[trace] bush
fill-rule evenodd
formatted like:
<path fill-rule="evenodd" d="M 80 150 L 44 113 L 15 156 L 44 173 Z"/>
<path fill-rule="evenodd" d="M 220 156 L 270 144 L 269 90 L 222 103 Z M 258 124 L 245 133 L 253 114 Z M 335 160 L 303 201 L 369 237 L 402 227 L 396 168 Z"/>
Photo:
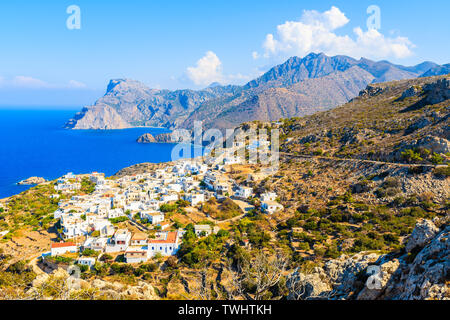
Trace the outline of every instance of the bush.
<path fill-rule="evenodd" d="M 85 177 L 84 177 L 81 182 L 81 192 L 88 194 L 92 194 L 95 190 L 95 186 L 96 186 L 89 178 Z"/>
<path fill-rule="evenodd" d="M 402 159 L 410 163 L 418 162 L 423 161 L 423 159 L 420 155 L 420 153 L 416 152 L 415 151 L 411 149 L 407 149 L 401 153 Z"/>
<path fill-rule="evenodd" d="M 128 217 L 124 216 L 121 217 L 109 219 L 111 223 L 116 224 L 127 221 L 128 219 Z"/>
<path fill-rule="evenodd" d="M 105 254 L 102 255 L 100 259 L 100 260 L 104 262 L 110 261 L 114 258 L 110 255 L 105 253 Z"/>
<path fill-rule="evenodd" d="M 177 257 L 171 256 L 167 259 L 166 263 L 168 267 L 172 268 L 176 268 L 176 267 L 178 263 L 177 259 L 175 258 Z"/>
<path fill-rule="evenodd" d="M 382 187 L 387 189 L 388 188 L 396 188 L 400 187 L 400 182 L 397 178 L 391 177 L 387 177 L 389 178 L 386 178 L 382 185 Z"/>
<path fill-rule="evenodd" d="M 98 252 L 92 249 L 85 249 L 81 254 L 82 256 L 89 257 L 96 257 L 100 254 Z"/>
<path fill-rule="evenodd" d="M 8 267 L 7 272 L 18 274 L 22 274 L 23 272 L 28 271 L 28 268 L 25 261 L 20 261 L 13 264 Z"/>
<path fill-rule="evenodd" d="M 448 165 L 444 167 L 435 168 L 433 173 L 434 175 L 435 176 L 439 178 L 444 179 L 450 176 L 450 165 Z"/>
<path fill-rule="evenodd" d="M 160 211 L 166 213 L 173 212 L 177 211 L 178 207 L 178 205 L 176 204 L 164 204 L 160 206 Z"/>
<path fill-rule="evenodd" d="M 440 155 L 436 153 L 433 153 L 433 154 L 430 160 L 433 164 L 442 164 L 444 162 L 444 158 Z"/>
<path fill-rule="evenodd" d="M 370 184 L 368 180 L 363 180 L 351 186 L 352 190 L 352 193 L 364 193 L 370 191 Z"/>
<path fill-rule="evenodd" d="M 313 153 L 315 156 L 319 156 L 323 155 L 323 150 L 322 149 L 318 149 L 313 152 Z"/>

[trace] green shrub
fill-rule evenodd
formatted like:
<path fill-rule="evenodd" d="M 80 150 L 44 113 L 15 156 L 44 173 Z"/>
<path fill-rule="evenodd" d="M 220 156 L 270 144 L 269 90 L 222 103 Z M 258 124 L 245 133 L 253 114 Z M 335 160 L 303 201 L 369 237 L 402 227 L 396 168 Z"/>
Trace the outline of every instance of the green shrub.
<path fill-rule="evenodd" d="M 443 167 L 435 168 L 433 173 L 436 177 L 444 179 L 450 176 L 450 164 L 448 165 Z"/>

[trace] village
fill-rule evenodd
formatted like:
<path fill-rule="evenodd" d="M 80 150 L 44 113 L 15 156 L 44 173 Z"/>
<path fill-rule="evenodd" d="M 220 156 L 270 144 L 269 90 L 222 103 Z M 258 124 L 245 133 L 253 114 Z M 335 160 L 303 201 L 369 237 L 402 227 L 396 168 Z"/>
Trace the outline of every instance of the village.
<path fill-rule="evenodd" d="M 243 163 L 241 158 L 235 156 L 221 157 L 219 162 L 209 163 L 199 159 L 183 160 L 151 172 L 121 177 L 117 179 L 106 178 L 104 174 L 95 172 L 88 175 L 75 175 L 70 172 L 56 181 L 55 188 L 58 193 L 50 197 L 57 198 L 65 194 L 65 199 L 59 201 L 58 208 L 54 213 L 54 218 L 58 220 L 60 242 L 51 243 L 50 251 L 42 254 L 42 259 L 70 254 L 77 254 L 76 264 L 93 267 L 102 254 L 115 255 L 123 255 L 123 262 L 132 264 L 143 263 L 156 256 L 165 257 L 176 255 L 182 242 L 186 230 L 173 223 L 161 208 L 182 201 L 191 208 L 199 208 L 206 202 L 213 198 L 219 202 L 229 198 L 238 203 L 244 215 L 254 208 L 248 199 L 256 197 L 252 187 L 239 184 L 225 175 L 231 166 Z M 284 209 L 282 205 L 276 201 L 278 195 L 269 191 L 258 196 L 261 206 L 261 211 L 269 215 Z M 194 224 L 194 230 L 197 237 L 205 237 L 219 232 L 220 227 L 212 223 Z M 89 194 L 80 194 L 82 179 L 88 179 L 95 189 Z M 134 228 L 117 227 L 117 222 L 128 221 Z M 99 253 L 95 257 L 82 255 L 86 250 Z"/>

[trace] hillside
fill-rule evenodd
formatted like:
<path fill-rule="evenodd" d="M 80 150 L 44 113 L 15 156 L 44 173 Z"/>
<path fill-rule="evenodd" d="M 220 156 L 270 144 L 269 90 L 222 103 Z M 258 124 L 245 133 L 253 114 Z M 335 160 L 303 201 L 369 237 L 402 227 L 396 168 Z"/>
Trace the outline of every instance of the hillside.
<path fill-rule="evenodd" d="M 361 92 L 359 96 L 343 106 L 299 119 L 286 120 L 284 128 L 286 135 L 292 139 L 283 145 L 283 150 L 290 153 L 311 154 L 316 154 L 346 158 L 353 158 L 408 163 L 440 163 L 450 153 L 449 114 L 448 100 L 450 96 L 449 91 L 449 79 L 447 75 L 438 77 L 422 78 L 370 85 Z"/>
<path fill-rule="evenodd" d="M 191 129 L 194 121 L 199 120 L 205 121 L 207 127 L 233 128 L 243 122 L 252 120 L 271 121 L 284 117 L 304 116 L 322 110 L 326 110 L 337 106 L 356 96 L 369 83 L 397 80 L 418 77 L 429 71 L 435 75 L 446 72 L 446 68 L 430 62 L 425 62 L 412 67 L 399 66 L 386 61 L 375 62 L 364 58 L 357 60 L 344 56 L 329 57 L 323 54 L 312 53 L 303 58 L 293 57 L 282 64 L 274 67 L 257 79 L 251 81 L 243 86 L 222 86 L 215 84 L 201 90 L 179 90 L 175 91 L 151 89 L 137 81 L 126 79 L 111 80 L 104 97 L 100 98 L 93 106 L 86 107 L 67 122 L 66 129 L 118 129 L 137 126 L 150 126 L 172 128 L 181 127 Z"/>
<path fill-rule="evenodd" d="M 448 75 L 368 85 L 356 98 L 340 107 L 299 118 L 290 118 L 275 122 L 254 122 L 242 124 L 235 134 L 244 134 L 247 128 L 281 129 L 281 149 L 279 170 L 271 174 L 263 174 L 265 166 L 258 164 L 246 164 L 227 166 L 221 176 L 239 185 L 253 188 L 254 196 L 247 200 L 253 208 L 243 215 L 229 199 L 219 204 L 214 200 L 195 208 L 181 201 L 165 207 L 173 231 L 181 226 L 189 230 L 176 256 L 151 258 L 147 263 L 129 265 L 118 259 L 104 259 L 82 274 L 83 289 L 62 295 L 67 288 L 48 291 L 43 290 L 58 274 L 67 279 L 67 274 L 58 268 L 67 268 L 67 264 L 37 265 L 35 257 L 48 247 L 51 237 L 56 237 L 58 222 L 51 217 L 59 200 L 49 198 L 55 192 L 53 182 L 35 187 L 6 201 L 0 217 L 2 228 L 10 231 L 0 242 L 0 299 L 28 298 L 41 299 L 62 299 L 69 296 L 75 299 L 160 299 L 375 299 L 449 299 L 448 275 L 450 190 L 449 153 L 449 119 L 450 81 Z M 164 168 L 171 168 L 175 163 L 139 164 L 122 170 L 109 180 L 114 184 L 119 177 L 130 177 Z M 274 192 L 283 209 L 270 215 L 261 210 L 261 193 Z M 218 234 L 198 238 L 192 231 L 192 225 L 205 221 L 222 229 Z M 380 267 L 379 289 L 373 290 L 367 286 L 369 267 Z M 94 186 L 86 180 L 83 193 L 88 193 Z M 41 274 L 39 267 L 56 271 L 50 275 Z M 118 225 L 137 231 L 126 220 Z M 268 284 L 263 281 L 268 278 L 276 279 Z M 111 285 L 118 290 L 107 290 Z"/>

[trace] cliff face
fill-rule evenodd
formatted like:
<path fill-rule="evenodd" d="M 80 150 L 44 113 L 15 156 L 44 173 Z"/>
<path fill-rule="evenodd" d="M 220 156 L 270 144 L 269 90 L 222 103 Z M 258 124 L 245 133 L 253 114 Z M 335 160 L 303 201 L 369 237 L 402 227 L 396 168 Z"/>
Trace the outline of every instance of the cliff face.
<path fill-rule="evenodd" d="M 360 253 L 351 257 L 345 256 L 329 261 L 322 267 L 318 267 L 308 274 L 297 272 L 292 273 L 288 279 L 289 299 L 346 299 L 369 300 L 418 300 L 435 299 L 439 300 L 450 299 L 450 288 L 448 284 L 448 277 L 450 270 L 450 227 L 447 223 L 438 228 L 433 221 L 426 220 L 418 223 L 412 234 L 408 239 L 406 246 L 406 252 L 402 255 L 381 255 L 373 253 Z M 369 267 L 376 271 L 376 276 L 369 280 Z M 367 285 L 368 280 L 374 285 Z"/>
<path fill-rule="evenodd" d="M 65 127 L 69 129 L 119 129 L 138 126 L 148 126 L 174 128 L 180 123 L 195 109 L 203 103 L 220 96 L 224 97 L 232 94 L 238 90 L 236 86 L 214 87 L 199 91 L 189 90 L 181 90 L 175 91 L 150 89 L 143 84 L 137 81 L 126 79 L 120 79 L 116 80 L 111 80 L 108 86 L 106 94 L 101 98 L 92 106 L 85 107 L 83 110 L 68 121 Z"/>
<path fill-rule="evenodd" d="M 75 117 L 67 122 L 65 127 L 69 129 L 121 129 L 133 127 L 128 122 L 123 119 L 121 115 L 112 107 L 108 105 L 96 105 L 96 106 L 84 108 L 81 112 L 75 115 Z"/>
<path fill-rule="evenodd" d="M 66 128 L 75 129 L 116 129 L 137 126 L 151 126 L 171 128 L 183 127 L 191 130 L 194 120 L 206 121 L 206 127 L 232 128 L 245 121 L 258 120 L 271 121 L 286 117 L 303 116 L 317 111 L 330 109 L 346 102 L 355 96 L 370 83 L 413 78 L 429 73 L 438 74 L 445 72 L 448 68 L 429 62 L 411 67 L 406 67 L 392 64 L 386 61 L 375 62 L 364 58 L 359 60 L 344 56 L 329 57 L 323 54 L 312 53 L 303 58 L 293 57 L 282 64 L 270 69 L 267 73 L 243 86 L 221 86 L 216 84 L 202 90 L 179 90 L 175 91 L 150 89 L 140 82 L 127 79 L 110 80 L 106 94 L 93 105 L 85 108 L 66 124 Z"/>

